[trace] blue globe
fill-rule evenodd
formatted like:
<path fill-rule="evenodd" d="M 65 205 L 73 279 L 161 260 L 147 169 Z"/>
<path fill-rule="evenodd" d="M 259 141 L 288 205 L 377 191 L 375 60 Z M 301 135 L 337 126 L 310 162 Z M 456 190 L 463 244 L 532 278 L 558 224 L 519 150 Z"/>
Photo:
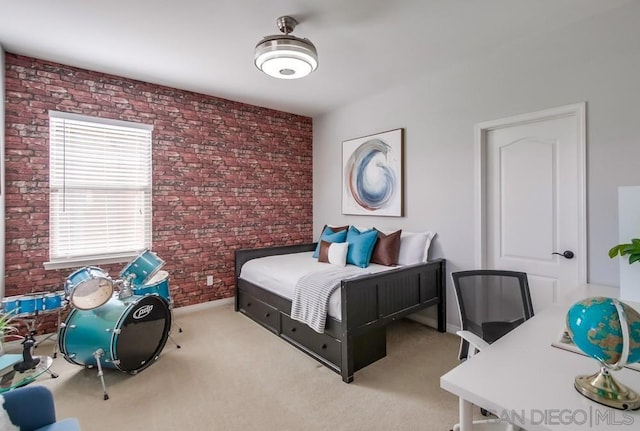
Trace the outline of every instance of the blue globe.
<path fill-rule="evenodd" d="M 568 331 L 574 343 L 586 354 L 605 364 L 612 365 L 618 362 L 621 356 L 623 343 L 621 325 L 617 310 L 611 298 L 603 297 L 592 297 L 577 302 L 568 311 L 566 321 Z M 628 305 L 620 302 L 625 313 L 629 329 L 630 347 L 627 363 L 632 363 L 640 361 L 640 314 Z"/>

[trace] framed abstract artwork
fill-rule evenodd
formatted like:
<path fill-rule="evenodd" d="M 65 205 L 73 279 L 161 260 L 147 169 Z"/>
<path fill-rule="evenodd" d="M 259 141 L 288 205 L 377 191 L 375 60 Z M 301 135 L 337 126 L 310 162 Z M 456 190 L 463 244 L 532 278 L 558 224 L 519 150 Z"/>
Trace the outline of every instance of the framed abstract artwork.
<path fill-rule="evenodd" d="M 342 213 L 352 215 L 403 216 L 403 128 L 344 141 L 342 145 L 342 184 Z"/>

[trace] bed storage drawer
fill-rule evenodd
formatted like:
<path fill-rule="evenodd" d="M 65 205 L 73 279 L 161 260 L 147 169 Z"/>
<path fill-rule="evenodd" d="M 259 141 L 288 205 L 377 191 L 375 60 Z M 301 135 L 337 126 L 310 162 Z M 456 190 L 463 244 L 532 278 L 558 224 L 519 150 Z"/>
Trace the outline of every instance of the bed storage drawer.
<path fill-rule="evenodd" d="M 321 358 L 337 367 L 340 367 L 341 349 L 341 345 L 340 341 L 325 334 L 318 333 L 305 324 L 292 319 L 286 314 L 281 314 L 282 330 L 281 336 L 299 348 L 312 356 Z"/>
<path fill-rule="evenodd" d="M 277 309 L 240 290 L 238 293 L 239 297 L 239 306 L 241 311 L 252 318 L 256 321 L 264 326 L 268 329 L 277 334 L 279 330 L 279 323 L 278 325 L 279 314 Z"/>

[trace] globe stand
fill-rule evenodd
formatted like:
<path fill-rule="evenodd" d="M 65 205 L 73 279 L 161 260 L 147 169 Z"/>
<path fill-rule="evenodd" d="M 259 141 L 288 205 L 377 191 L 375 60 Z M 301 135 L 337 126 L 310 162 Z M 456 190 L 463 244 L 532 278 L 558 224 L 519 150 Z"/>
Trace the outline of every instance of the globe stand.
<path fill-rule="evenodd" d="M 588 398 L 594 401 L 612 408 L 623 410 L 636 410 L 640 408 L 640 396 L 634 391 L 616 380 L 606 367 L 603 366 L 599 372 L 592 375 L 584 375 L 576 377 L 574 386 L 579 393 Z"/>
<path fill-rule="evenodd" d="M 622 369 L 627 363 L 630 349 L 630 340 L 629 327 L 626 313 L 621 303 L 616 298 L 611 298 L 611 301 L 615 307 L 619 318 L 622 340 L 622 349 L 619 360 L 615 363 L 610 363 L 599 358 L 602 366 L 600 371 L 592 375 L 584 375 L 576 377 L 574 386 L 579 393 L 588 398 L 594 401 L 612 408 L 623 410 L 636 410 L 640 408 L 640 397 L 636 392 L 619 382 L 611 375 L 610 370 L 615 371 Z"/>

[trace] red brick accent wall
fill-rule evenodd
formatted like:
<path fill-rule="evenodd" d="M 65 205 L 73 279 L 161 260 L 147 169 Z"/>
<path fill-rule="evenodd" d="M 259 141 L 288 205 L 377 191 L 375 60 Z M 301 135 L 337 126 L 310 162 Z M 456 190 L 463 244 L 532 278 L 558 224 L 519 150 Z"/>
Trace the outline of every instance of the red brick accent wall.
<path fill-rule="evenodd" d="M 234 253 L 236 249 L 310 242 L 312 238 L 312 122 L 309 118 L 209 96 L 6 53 L 6 296 L 62 289 L 66 279 L 76 268 L 46 272 L 42 264 L 48 260 L 49 233 L 48 110 L 54 110 L 143 123 L 153 125 L 153 249 L 167 264 L 162 268 L 169 272 L 172 297 L 177 307 L 234 296 Z M 128 261 L 121 264 L 99 266 L 115 278 Z M 206 286 L 206 275 L 213 275 L 213 286 Z"/>

